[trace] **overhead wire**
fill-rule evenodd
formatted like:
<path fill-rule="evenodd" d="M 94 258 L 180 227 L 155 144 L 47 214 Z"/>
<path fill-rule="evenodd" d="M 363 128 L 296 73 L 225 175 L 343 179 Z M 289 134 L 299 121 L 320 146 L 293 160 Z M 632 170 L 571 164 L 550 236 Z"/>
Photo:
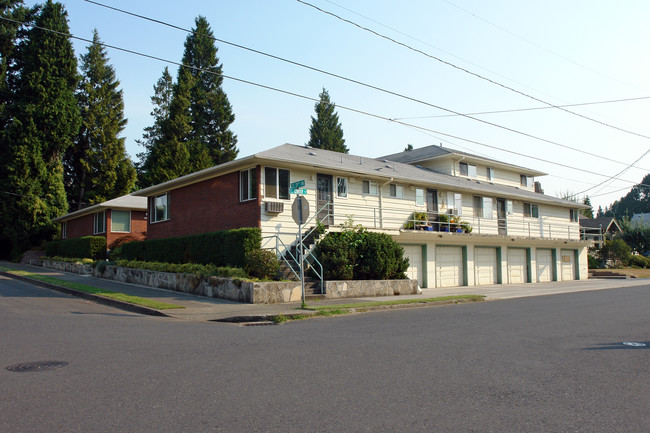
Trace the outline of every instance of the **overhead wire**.
<path fill-rule="evenodd" d="M 284 62 L 320 73 L 393 96 L 397 97 L 444 111 L 455 115 L 464 117 L 484 124 L 502 129 L 516 134 L 571 150 L 597 158 L 622 165 L 627 166 L 628 163 L 620 161 L 570 146 L 551 140 L 481 119 L 470 116 L 438 105 L 376 86 L 318 68 L 271 54 L 212 36 L 200 34 L 193 31 L 164 21 L 111 6 L 92 0 L 84 0 L 85 2 L 128 15 L 189 33 L 208 38 L 218 42 Z"/>
<path fill-rule="evenodd" d="M 94 42 L 93 40 L 28 23 L 0 16 L 0 20 L 28 26 L 37 29 L 69 38 L 74 39 L 142 57 L 201 72 L 220 76 L 233 81 L 296 97 L 302 99 L 314 102 L 318 102 L 321 100 L 294 92 L 247 80 L 188 65 L 183 63 L 125 48 L 101 42 Z M 429 132 L 511 154 L 546 163 L 583 172 L 601 177 L 611 177 L 601 173 L 576 167 L 561 163 L 502 148 L 485 143 L 436 130 L 394 120 L 388 117 L 372 113 L 362 110 L 350 107 L 339 105 L 334 106 L 344 110 L 364 115 L 396 124 Z M 618 179 L 618 180 L 634 184 L 635 182 L 624 179 Z"/>
<path fill-rule="evenodd" d="M 329 15 L 341 21 L 349 24 L 383 39 L 412 51 L 420 54 L 446 65 L 470 75 L 520 95 L 573 115 L 596 123 L 616 130 L 647 139 L 650 139 L 650 136 L 648 136 L 619 127 L 581 114 L 567 109 L 555 104 L 546 101 L 484 76 L 457 65 L 390 37 L 368 28 L 348 19 L 342 17 L 334 13 L 321 8 L 303 0 L 295 0 L 298 2 L 314 9 L 324 14 Z"/>

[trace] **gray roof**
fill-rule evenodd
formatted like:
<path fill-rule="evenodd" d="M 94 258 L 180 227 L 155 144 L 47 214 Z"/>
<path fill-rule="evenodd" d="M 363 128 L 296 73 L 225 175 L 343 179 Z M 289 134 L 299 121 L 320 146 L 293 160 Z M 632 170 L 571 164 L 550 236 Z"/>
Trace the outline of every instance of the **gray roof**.
<path fill-rule="evenodd" d="M 380 157 L 375 159 L 413 164 L 443 157 L 455 155 L 482 161 L 492 164 L 510 168 L 519 171 L 523 174 L 537 176 L 546 175 L 543 172 L 511 164 L 462 151 L 435 145 L 424 147 L 396 153 Z"/>
<path fill-rule="evenodd" d="M 650 226 L 650 213 L 640 213 L 638 214 L 633 214 L 633 215 L 630 222 L 634 224 L 640 224 L 646 226 Z"/>
<path fill-rule="evenodd" d="M 56 222 L 68 220 L 103 210 L 108 209 L 147 211 L 147 201 L 146 197 L 141 197 L 130 194 L 119 197 L 94 205 L 75 211 L 53 219 L 52 221 Z"/>
<path fill-rule="evenodd" d="M 350 175 L 390 181 L 409 183 L 434 188 L 442 188 L 461 192 L 464 191 L 486 196 L 495 196 L 539 203 L 547 203 L 570 208 L 587 208 L 587 206 L 570 201 L 525 190 L 519 188 L 453 176 L 399 162 L 382 162 L 381 160 L 291 144 L 285 144 L 246 157 L 213 167 L 135 192 L 134 194 L 146 196 L 166 191 L 214 177 L 253 164 L 276 164 L 281 163 L 299 165 L 315 168 L 324 172 L 339 173 L 343 172 Z"/>
<path fill-rule="evenodd" d="M 579 219 L 579 226 L 587 228 L 602 228 L 606 231 L 609 231 L 610 225 L 614 224 L 618 229 L 620 231 L 618 224 L 613 217 L 609 217 L 591 218 L 586 217 Z"/>

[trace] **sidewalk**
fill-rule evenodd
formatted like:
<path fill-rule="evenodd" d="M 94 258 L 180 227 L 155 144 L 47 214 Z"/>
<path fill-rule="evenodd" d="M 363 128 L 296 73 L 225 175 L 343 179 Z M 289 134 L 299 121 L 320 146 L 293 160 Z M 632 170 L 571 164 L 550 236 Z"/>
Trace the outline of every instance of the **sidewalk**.
<path fill-rule="evenodd" d="M 2 267 L 44 275 L 67 281 L 84 284 L 98 288 L 182 306 L 186 308 L 158 311 L 140 307 L 141 313 L 167 316 L 181 320 L 196 321 L 257 321 L 277 315 L 305 314 L 305 310 L 299 310 L 300 303 L 280 304 L 245 304 L 148 287 L 48 269 L 34 266 L 0 261 Z M 327 300 L 317 301 L 317 305 L 333 305 L 343 303 L 347 304 L 360 302 L 441 297 L 453 295 L 485 295 L 488 300 L 494 300 L 615 288 L 650 284 L 650 279 L 601 280 L 593 279 L 580 281 L 509 285 L 501 285 L 424 289 L 421 295 L 390 296 L 366 298 L 350 298 L 339 300 Z M 126 307 L 118 301 L 105 302 L 119 308 Z M 57 288 L 35 280 L 29 280 L 37 284 L 57 290 Z M 14 275 L 0 272 L 0 274 L 13 278 L 20 278 Z"/>

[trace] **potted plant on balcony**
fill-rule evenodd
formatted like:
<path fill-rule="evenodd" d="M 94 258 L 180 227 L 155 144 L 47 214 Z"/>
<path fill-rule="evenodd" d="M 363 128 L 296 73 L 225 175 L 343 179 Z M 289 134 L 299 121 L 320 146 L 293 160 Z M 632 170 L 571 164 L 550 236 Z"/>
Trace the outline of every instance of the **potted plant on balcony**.
<path fill-rule="evenodd" d="M 440 227 L 440 231 L 445 232 L 449 232 L 450 230 L 449 220 L 449 216 L 445 214 L 440 214 L 438 218 L 439 219 Z"/>
<path fill-rule="evenodd" d="M 459 218 L 456 216 L 452 216 L 450 219 L 450 231 L 455 232 L 462 233 L 462 229 L 460 225 Z"/>
<path fill-rule="evenodd" d="M 466 233 L 471 233 L 472 231 L 472 227 L 469 222 L 465 221 L 461 221 L 460 224 L 461 229 Z"/>
<path fill-rule="evenodd" d="M 427 225 L 427 214 L 424 212 L 413 212 L 405 224 L 403 229 L 411 230 L 424 229 Z"/>

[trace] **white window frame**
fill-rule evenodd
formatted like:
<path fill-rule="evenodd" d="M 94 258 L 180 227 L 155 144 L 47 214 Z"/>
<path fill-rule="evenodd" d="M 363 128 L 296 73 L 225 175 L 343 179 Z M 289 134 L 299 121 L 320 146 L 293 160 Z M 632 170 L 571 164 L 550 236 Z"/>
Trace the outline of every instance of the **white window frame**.
<path fill-rule="evenodd" d="M 494 180 L 495 172 L 494 168 L 492 167 L 487 167 L 486 170 L 486 177 L 488 181 L 492 181 Z"/>
<path fill-rule="evenodd" d="M 362 183 L 362 193 L 365 195 L 377 196 L 378 194 L 378 183 L 375 181 L 367 180 L 363 180 Z"/>
<path fill-rule="evenodd" d="M 579 220 L 579 213 L 577 209 L 570 209 L 570 221 L 573 222 L 578 222 Z"/>
<path fill-rule="evenodd" d="M 415 202 L 417 206 L 424 206 L 425 204 L 425 199 L 424 188 L 416 188 L 415 191 Z"/>
<path fill-rule="evenodd" d="M 253 167 L 248 169 L 240 171 L 240 177 L 239 181 L 240 189 L 240 202 L 243 202 L 257 199 L 257 185 L 256 181 L 257 167 Z M 246 188 L 244 189 L 243 181 L 244 174 L 246 177 Z"/>
<path fill-rule="evenodd" d="M 62 239 L 66 239 L 67 237 L 67 221 L 63 221 L 62 223 L 61 221 L 61 237 Z"/>
<path fill-rule="evenodd" d="M 539 218 L 539 207 L 537 204 L 531 203 L 525 203 L 527 202 L 523 203 L 523 209 L 524 217 L 527 218 Z M 526 208 L 528 206 L 529 211 L 527 213 Z"/>
<path fill-rule="evenodd" d="M 344 177 L 336 177 L 336 194 L 337 198 L 341 198 L 346 199 L 348 198 L 349 189 L 348 184 L 348 178 Z M 343 181 L 343 185 L 345 190 L 342 194 L 339 187 L 339 182 Z"/>
<path fill-rule="evenodd" d="M 456 215 L 458 216 L 462 216 L 462 193 L 447 192 L 447 206 L 450 214 Z"/>
<path fill-rule="evenodd" d="M 155 223 L 161 222 L 169 220 L 169 193 L 166 193 L 153 196 L 151 201 L 150 222 Z M 157 220 L 156 207 L 156 199 L 165 196 L 164 203 L 164 213 L 163 218 Z"/>
<path fill-rule="evenodd" d="M 483 197 L 477 196 L 473 196 L 473 207 L 474 217 L 481 218 L 483 218 L 484 209 L 483 202 Z"/>
<path fill-rule="evenodd" d="M 106 233 L 106 210 L 94 213 L 93 230 L 93 234 L 101 234 Z M 101 218 L 102 225 L 101 229 L 97 226 Z"/>
<path fill-rule="evenodd" d="M 483 218 L 486 219 L 491 219 L 493 218 L 494 210 L 494 202 L 492 198 L 493 197 L 483 197 L 482 200 L 483 209 L 482 210 Z"/>
<path fill-rule="evenodd" d="M 476 178 L 477 176 L 477 166 L 473 164 L 471 164 L 464 162 L 460 162 L 459 165 L 459 171 L 461 176 L 465 176 L 471 178 Z M 463 171 L 463 167 L 465 168 Z"/>
<path fill-rule="evenodd" d="M 514 208 L 513 201 L 511 200 L 507 200 L 506 203 L 506 214 L 509 215 L 514 215 Z"/>
<path fill-rule="evenodd" d="M 265 198 L 270 198 L 280 200 L 290 200 L 291 196 L 290 192 L 291 172 L 289 169 L 285 169 L 276 167 L 265 166 L 264 169 L 264 194 Z M 275 170 L 275 182 L 276 192 L 275 196 L 269 194 L 267 186 L 268 178 L 267 174 L 267 170 Z M 280 173 L 283 171 L 287 173 L 286 184 L 282 186 L 286 188 L 286 196 L 281 196 Z"/>
<path fill-rule="evenodd" d="M 404 198 L 404 190 L 403 185 L 397 184 L 390 184 L 389 187 L 390 189 L 389 193 L 390 197 L 399 198 Z"/>
<path fill-rule="evenodd" d="M 131 233 L 131 223 L 132 219 L 131 210 L 121 210 L 117 209 L 119 210 L 111 210 L 111 232 L 118 233 Z M 123 212 L 128 213 L 128 231 L 118 231 L 113 229 L 113 225 L 115 212 Z"/>

